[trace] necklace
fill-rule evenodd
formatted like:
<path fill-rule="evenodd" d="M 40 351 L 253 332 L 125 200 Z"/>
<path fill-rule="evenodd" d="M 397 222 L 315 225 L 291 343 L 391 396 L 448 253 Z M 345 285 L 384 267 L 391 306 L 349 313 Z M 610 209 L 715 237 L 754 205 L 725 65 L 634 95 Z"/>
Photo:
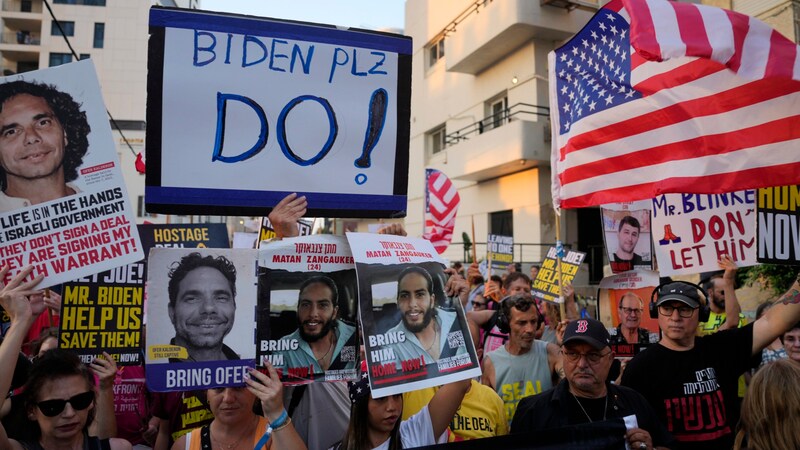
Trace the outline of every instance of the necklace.
<path fill-rule="evenodd" d="M 333 341 L 333 335 L 332 335 L 329 341 L 329 347 L 325 354 L 322 357 L 318 358 L 314 358 L 320 363 L 325 360 L 325 359 L 329 354 L 331 351 L 333 347 L 334 342 Z"/>
<path fill-rule="evenodd" d="M 433 338 L 431 341 L 430 345 L 426 348 L 426 352 L 430 353 L 431 349 L 432 349 L 434 344 L 439 341 L 439 334 L 438 323 L 434 321 L 434 327 L 435 333 Z"/>
<path fill-rule="evenodd" d="M 213 433 L 212 434 L 209 426 L 209 434 L 212 440 L 221 448 L 226 450 L 230 450 L 238 446 L 238 445 L 242 440 L 245 436 L 252 436 L 252 430 L 256 424 L 251 424 L 248 428 L 246 432 L 241 435 L 234 443 L 230 444 L 225 444 L 216 439 Z M 255 419 L 256 423 L 258 422 L 257 416 Z"/>
<path fill-rule="evenodd" d="M 570 393 L 578 404 L 580 408 L 586 417 L 589 421 L 589 423 L 593 423 L 593 420 L 584 408 L 582 404 L 578 398 L 571 392 Z M 605 398 L 603 413 L 603 419 L 601 420 L 605 421 L 606 419 L 607 408 L 608 402 L 608 395 L 606 395 Z"/>

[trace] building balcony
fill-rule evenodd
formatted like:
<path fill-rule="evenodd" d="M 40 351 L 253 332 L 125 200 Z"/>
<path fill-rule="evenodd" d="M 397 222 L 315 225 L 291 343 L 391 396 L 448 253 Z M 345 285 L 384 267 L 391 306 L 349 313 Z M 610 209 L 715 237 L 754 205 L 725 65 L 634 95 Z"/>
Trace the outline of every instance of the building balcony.
<path fill-rule="evenodd" d="M 533 105 L 517 104 L 500 113 L 447 135 L 447 154 L 448 174 L 451 178 L 478 182 L 514 173 L 536 167 L 550 164 L 550 134 L 547 108 Z"/>
<path fill-rule="evenodd" d="M 448 34 L 445 41 L 446 67 L 448 71 L 473 74 L 479 73 L 530 40 L 539 39 L 546 41 L 556 41 L 566 39 L 578 32 L 591 17 L 591 13 L 579 10 L 568 10 L 546 5 L 542 6 L 538 0 L 504 0 L 500 1 L 483 2 L 482 7 L 458 24 L 457 28 Z"/>
<path fill-rule="evenodd" d="M 11 13 L 32 14 L 40 15 L 43 11 L 43 0 L 2 0 L 2 11 L 5 13 Z M 4 14 L 5 17 L 8 14 Z"/>

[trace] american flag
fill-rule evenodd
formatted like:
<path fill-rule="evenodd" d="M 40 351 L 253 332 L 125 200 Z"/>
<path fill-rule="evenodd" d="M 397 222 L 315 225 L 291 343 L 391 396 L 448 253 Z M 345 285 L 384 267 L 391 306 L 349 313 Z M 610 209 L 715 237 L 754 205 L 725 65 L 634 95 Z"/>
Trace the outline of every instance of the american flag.
<path fill-rule="evenodd" d="M 746 189 L 800 183 L 800 89 L 797 45 L 750 17 L 713 7 L 660 0 L 611 0 L 572 40 L 549 55 L 551 116 L 553 125 L 552 182 L 554 207 L 572 208 L 653 198 L 662 193 L 720 193 Z"/>
<path fill-rule="evenodd" d="M 460 201 L 460 197 L 457 190 L 448 177 L 440 171 L 435 169 L 426 169 L 426 214 L 425 229 L 423 237 L 431 242 L 439 254 L 443 253 L 452 241 L 455 219 Z"/>

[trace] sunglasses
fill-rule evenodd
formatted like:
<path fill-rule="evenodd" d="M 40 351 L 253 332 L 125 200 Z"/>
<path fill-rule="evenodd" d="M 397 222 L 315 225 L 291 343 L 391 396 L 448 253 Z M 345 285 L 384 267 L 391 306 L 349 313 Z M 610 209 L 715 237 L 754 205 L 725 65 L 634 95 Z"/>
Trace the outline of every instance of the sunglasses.
<path fill-rule="evenodd" d="M 46 400 L 36 403 L 39 410 L 47 417 L 53 417 L 59 415 L 65 408 L 68 402 L 74 410 L 79 411 L 88 408 L 92 403 L 95 397 L 94 391 L 88 391 L 74 396 L 68 399 L 56 399 Z"/>

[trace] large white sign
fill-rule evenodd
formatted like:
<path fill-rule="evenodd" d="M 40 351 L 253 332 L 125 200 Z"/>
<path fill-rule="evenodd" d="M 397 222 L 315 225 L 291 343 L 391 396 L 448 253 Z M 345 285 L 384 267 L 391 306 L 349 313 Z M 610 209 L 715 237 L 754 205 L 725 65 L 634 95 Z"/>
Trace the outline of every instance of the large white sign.
<path fill-rule="evenodd" d="M 153 8 L 151 15 L 147 152 L 148 172 L 146 199 L 148 211 L 165 212 L 262 213 L 290 192 L 299 192 L 309 199 L 309 215 L 360 217 L 405 215 L 408 155 L 411 39 L 404 36 L 258 18 Z"/>

